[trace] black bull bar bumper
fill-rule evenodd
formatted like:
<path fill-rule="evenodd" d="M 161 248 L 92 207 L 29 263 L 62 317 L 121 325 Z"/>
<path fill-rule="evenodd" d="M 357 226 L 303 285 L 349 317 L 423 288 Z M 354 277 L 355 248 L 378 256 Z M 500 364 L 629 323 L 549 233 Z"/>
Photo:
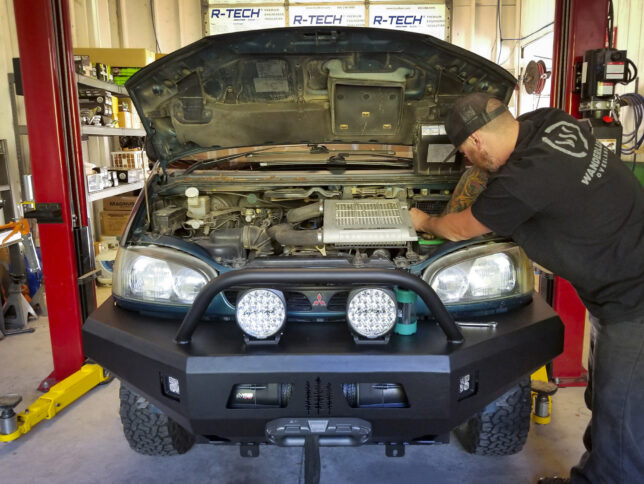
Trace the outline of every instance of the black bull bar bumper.
<path fill-rule="evenodd" d="M 551 308 L 537 295 L 530 304 L 506 314 L 494 315 L 497 326 L 490 328 L 459 328 L 430 287 L 417 277 L 398 270 L 347 269 L 302 270 L 248 269 L 227 273 L 212 281 L 203 288 L 183 322 L 144 315 L 117 307 L 111 298 L 90 316 L 82 329 L 86 355 L 111 371 L 185 428 L 210 441 L 256 443 L 267 442 L 267 424 L 278 419 L 308 419 L 342 418 L 363 419 L 372 425 L 371 442 L 428 443 L 445 434 L 501 395 L 519 379 L 554 358 L 563 349 L 563 325 Z M 345 323 L 337 322 L 287 324 L 286 330 L 278 346 L 256 346 L 244 345 L 240 330 L 233 321 L 200 321 L 211 299 L 228 286 L 268 287 L 272 284 L 288 285 L 313 283 L 397 285 L 415 291 L 425 302 L 438 321 L 419 322 L 417 335 L 394 336 L 386 346 L 363 346 L 355 344 Z M 392 383 L 403 388 L 408 404 L 403 408 L 355 407 L 343 391 L 347 384 Z M 274 383 L 291 385 L 290 397 L 286 405 L 275 408 L 231 408 L 231 394 L 240 384 L 262 385 Z M 169 376 L 179 381 L 180 395 L 168 395 L 164 382 Z M 468 377 L 474 390 L 465 397 L 460 393 L 462 377 Z"/>

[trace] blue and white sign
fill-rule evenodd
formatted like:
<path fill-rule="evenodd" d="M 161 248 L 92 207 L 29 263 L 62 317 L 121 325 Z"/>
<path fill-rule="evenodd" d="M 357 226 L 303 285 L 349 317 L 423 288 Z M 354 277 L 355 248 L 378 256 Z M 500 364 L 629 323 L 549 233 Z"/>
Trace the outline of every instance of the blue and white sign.
<path fill-rule="evenodd" d="M 346 26 L 357 26 L 364 27 L 366 19 L 364 4 L 359 4 L 355 5 L 291 5 L 289 8 L 289 26 L 327 26 L 331 25 Z"/>
<path fill-rule="evenodd" d="M 226 5 L 212 5 L 208 9 L 209 33 L 212 35 L 240 31 L 252 30 L 268 28 L 283 27 L 286 25 L 286 16 L 284 7 L 274 6 L 235 5 L 228 4 Z"/>
<path fill-rule="evenodd" d="M 399 30 L 407 30 L 431 35 L 444 40 L 445 38 L 446 13 L 444 4 L 405 5 L 383 4 L 371 3 L 369 9 L 369 27 Z"/>

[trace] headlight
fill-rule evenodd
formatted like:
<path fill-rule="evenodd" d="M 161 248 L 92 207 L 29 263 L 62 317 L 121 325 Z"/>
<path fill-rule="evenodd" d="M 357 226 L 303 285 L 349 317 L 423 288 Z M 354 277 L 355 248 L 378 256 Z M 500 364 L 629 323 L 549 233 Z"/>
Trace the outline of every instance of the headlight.
<path fill-rule="evenodd" d="M 176 305 L 188 305 L 192 303 L 201 288 L 210 280 L 217 276 L 217 272 L 204 262 L 194 257 L 179 251 L 167 248 L 157 247 L 134 247 L 130 248 L 120 248 L 115 261 L 113 275 L 113 295 L 126 299 Z"/>
<path fill-rule="evenodd" d="M 494 300 L 530 294 L 532 290 L 532 269 L 529 259 L 519 247 L 511 243 L 494 243 L 464 249 L 448 255 L 429 265 L 423 273 L 423 278 L 436 292 L 445 305 L 463 304 Z"/>
<path fill-rule="evenodd" d="M 286 304 L 283 294 L 279 291 L 268 289 L 253 289 L 243 293 L 236 303 L 236 320 L 241 329 L 248 335 L 258 339 L 265 339 L 275 335 L 280 331 L 284 324 L 286 319 Z"/>
<path fill-rule="evenodd" d="M 397 313 L 397 303 L 395 297 L 390 291 L 374 288 L 362 289 L 354 291 L 349 295 L 347 307 L 347 317 L 350 327 L 359 335 L 370 339 L 382 337 L 391 331 L 396 323 Z"/>

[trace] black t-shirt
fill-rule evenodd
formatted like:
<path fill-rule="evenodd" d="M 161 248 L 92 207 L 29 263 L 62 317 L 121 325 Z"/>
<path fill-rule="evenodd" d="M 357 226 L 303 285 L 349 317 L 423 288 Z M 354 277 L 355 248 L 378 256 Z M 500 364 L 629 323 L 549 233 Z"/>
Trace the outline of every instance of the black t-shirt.
<path fill-rule="evenodd" d="M 557 109 L 545 108 L 519 116 L 520 128 L 516 147 L 505 165 L 491 175 L 486 188 L 472 207 L 473 217 L 498 234 L 511 237 L 523 248 L 531 259 L 571 282 L 586 306 L 594 316 L 607 321 L 620 321 L 644 315 L 644 189 L 628 167 L 609 150 L 598 142 L 576 119 Z"/>

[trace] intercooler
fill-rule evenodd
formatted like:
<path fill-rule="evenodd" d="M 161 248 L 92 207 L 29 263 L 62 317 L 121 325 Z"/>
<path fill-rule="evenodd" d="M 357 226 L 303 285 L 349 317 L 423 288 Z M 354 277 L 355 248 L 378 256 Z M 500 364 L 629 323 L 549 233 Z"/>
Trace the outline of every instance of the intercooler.
<path fill-rule="evenodd" d="M 417 240 L 417 236 L 410 217 L 406 203 L 397 199 L 368 199 L 346 200 L 332 200 L 326 199 L 324 203 L 323 240 L 324 244 L 333 244 L 339 246 L 366 246 L 381 247 L 404 246 L 408 242 Z"/>

